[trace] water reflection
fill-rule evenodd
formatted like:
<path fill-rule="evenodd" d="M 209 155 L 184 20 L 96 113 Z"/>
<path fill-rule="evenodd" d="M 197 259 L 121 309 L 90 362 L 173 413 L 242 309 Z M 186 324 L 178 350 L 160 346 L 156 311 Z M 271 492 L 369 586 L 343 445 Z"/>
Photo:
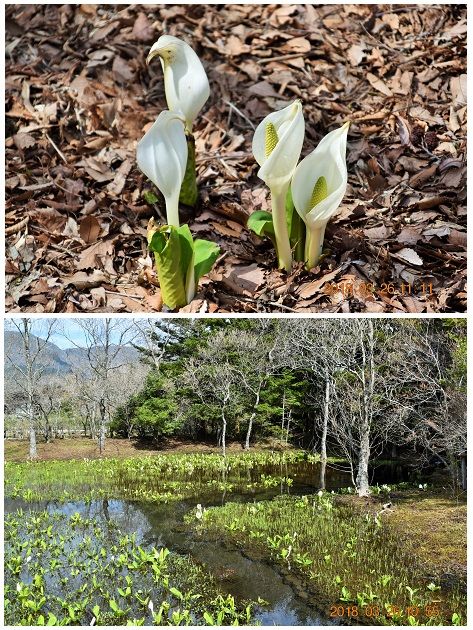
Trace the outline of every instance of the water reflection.
<path fill-rule="evenodd" d="M 222 482 L 231 482 L 234 486 L 230 493 L 224 483 L 221 492 L 207 485 L 209 478 L 202 474 L 195 481 L 195 498 L 171 503 L 150 503 L 111 499 L 98 500 L 88 503 L 73 501 L 64 504 L 56 502 L 26 502 L 16 499 L 5 498 L 5 513 L 21 508 L 27 510 L 40 510 L 47 509 L 49 513 L 59 512 L 68 517 L 78 511 L 83 518 L 92 519 L 101 525 L 110 527 L 115 522 L 123 533 L 135 533 L 138 544 L 166 547 L 177 553 L 190 555 L 195 562 L 204 564 L 219 582 L 223 590 L 239 598 L 255 600 L 261 597 L 270 603 L 255 616 L 262 625 L 332 625 L 332 620 L 328 620 L 317 611 L 316 602 L 304 600 L 298 593 L 297 581 L 287 582 L 277 568 L 257 558 L 249 557 L 241 550 L 225 544 L 222 540 L 204 538 L 183 524 L 183 517 L 199 503 L 206 507 L 224 504 L 227 500 L 244 502 L 269 499 L 279 494 L 286 493 L 301 495 L 316 492 L 318 485 L 318 469 L 314 464 L 304 462 L 296 464 L 279 466 L 265 466 L 232 473 L 225 472 Z M 347 473 L 332 468 L 327 470 L 327 490 L 350 486 L 350 478 Z M 388 467 L 374 470 L 376 482 L 393 481 L 393 472 L 397 481 L 405 479 L 405 472 L 402 468 L 395 471 Z M 275 487 L 262 488 L 249 485 L 261 480 L 262 474 L 281 477 L 281 482 Z M 286 483 L 282 478 L 292 478 L 293 484 Z M 152 482 L 159 488 L 159 478 Z"/>

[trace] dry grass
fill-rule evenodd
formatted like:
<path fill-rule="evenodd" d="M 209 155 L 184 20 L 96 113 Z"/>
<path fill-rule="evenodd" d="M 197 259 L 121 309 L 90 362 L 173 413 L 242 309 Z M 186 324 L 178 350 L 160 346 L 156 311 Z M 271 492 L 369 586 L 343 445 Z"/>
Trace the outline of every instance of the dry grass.
<path fill-rule="evenodd" d="M 130 440 L 109 438 L 106 442 L 105 452 L 101 457 L 110 458 L 127 458 L 135 456 L 155 455 L 162 452 L 185 453 L 221 453 L 221 448 L 214 444 L 189 441 L 170 440 L 158 447 L 150 442 L 145 442 L 135 439 Z M 57 439 L 49 443 L 38 443 L 37 448 L 39 461 L 52 460 L 63 460 L 87 458 L 92 459 L 101 458 L 96 441 L 86 438 L 74 438 L 72 439 Z M 28 460 L 28 450 L 29 444 L 27 440 L 5 440 L 4 445 L 4 461 L 21 462 Z M 252 448 L 252 452 L 262 450 L 288 450 L 292 448 L 279 441 L 270 440 L 259 443 L 256 447 Z M 244 452 L 240 442 L 230 442 L 226 448 L 228 452 Z"/>
<path fill-rule="evenodd" d="M 466 577 L 467 565 L 467 511 L 466 496 L 456 497 L 449 496 L 448 491 L 443 492 L 434 490 L 428 493 L 417 491 L 408 492 L 394 498 L 395 509 L 387 515 L 386 519 L 390 526 L 396 529 L 424 565 L 429 569 L 441 574 L 454 574 Z"/>

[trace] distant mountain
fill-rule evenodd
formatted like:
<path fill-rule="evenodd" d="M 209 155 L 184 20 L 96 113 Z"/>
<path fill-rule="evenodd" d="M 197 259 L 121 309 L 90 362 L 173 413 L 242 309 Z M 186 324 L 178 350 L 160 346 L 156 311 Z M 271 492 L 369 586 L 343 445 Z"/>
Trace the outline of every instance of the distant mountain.
<path fill-rule="evenodd" d="M 88 365 L 87 354 L 86 350 L 82 348 L 72 348 L 62 349 L 51 342 L 47 342 L 41 352 L 40 357 L 40 363 L 44 368 L 45 373 L 58 374 L 66 374 L 71 372 L 75 369 L 86 369 Z M 20 333 L 16 331 L 5 331 L 4 334 L 5 373 L 11 372 L 14 369 L 10 360 L 6 357 L 10 357 L 16 365 L 23 367 L 25 365 L 23 353 L 23 347 Z M 140 354 L 133 346 L 120 346 L 115 361 L 116 364 L 133 363 L 138 362 Z M 33 351 L 38 338 L 32 335 L 32 345 Z M 101 352 L 101 348 L 97 347 L 93 349 L 96 352 Z M 113 353 L 118 346 L 112 346 Z M 39 339 L 40 344 L 44 344 L 44 340 Z"/>

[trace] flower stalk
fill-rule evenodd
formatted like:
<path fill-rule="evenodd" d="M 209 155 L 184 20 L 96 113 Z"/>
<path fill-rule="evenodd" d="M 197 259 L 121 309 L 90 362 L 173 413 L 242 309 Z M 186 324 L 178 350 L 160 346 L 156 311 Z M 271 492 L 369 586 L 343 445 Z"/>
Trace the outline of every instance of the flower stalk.
<path fill-rule="evenodd" d="M 306 231 L 305 261 L 308 270 L 315 267 L 318 263 L 322 254 L 324 236 L 327 223 L 336 213 L 345 194 L 348 180 L 346 161 L 346 148 L 349 122 L 326 135 L 312 153 L 302 160 L 295 170 L 292 180 L 291 189 L 294 205 L 298 214 L 305 223 Z"/>

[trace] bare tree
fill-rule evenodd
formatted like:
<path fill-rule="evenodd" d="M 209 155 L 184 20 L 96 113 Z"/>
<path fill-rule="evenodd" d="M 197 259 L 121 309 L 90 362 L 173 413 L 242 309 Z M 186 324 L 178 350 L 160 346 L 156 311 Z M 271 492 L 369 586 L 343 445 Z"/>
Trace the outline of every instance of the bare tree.
<path fill-rule="evenodd" d="M 36 420 L 36 402 L 42 377 L 47 364 L 46 349 L 50 338 L 54 331 L 57 320 L 51 319 L 43 319 L 34 321 L 30 318 L 11 318 L 8 322 L 8 327 L 17 334 L 7 337 L 5 345 L 5 357 L 10 366 L 17 374 L 19 378 L 18 383 L 26 395 L 26 413 L 29 425 L 29 459 L 37 459 Z M 32 332 L 34 324 L 36 335 Z"/>
<path fill-rule="evenodd" d="M 360 496 L 370 495 L 369 480 L 369 468 L 370 460 L 381 453 L 386 444 L 399 430 L 399 423 L 393 394 L 399 387 L 403 364 L 399 362 L 398 344 L 403 335 L 398 325 L 389 321 L 375 320 L 370 318 L 339 322 L 340 345 L 339 350 L 339 365 L 336 373 L 334 393 L 337 400 L 337 406 L 332 422 L 332 432 L 350 463 L 352 478 Z"/>
<path fill-rule="evenodd" d="M 185 380 L 204 405 L 219 406 L 221 424 L 219 432 L 219 442 L 222 448 L 222 455 L 226 457 L 226 446 L 228 422 L 230 415 L 234 416 L 240 407 L 242 390 L 241 385 L 241 377 L 232 364 L 231 356 L 225 351 L 226 337 L 226 330 L 221 330 L 210 338 L 207 345 L 201 349 L 198 356 L 189 360 L 186 371 Z"/>
<path fill-rule="evenodd" d="M 99 416 L 99 429 L 98 442 L 100 455 L 104 452 L 107 421 L 110 416 L 110 407 L 113 403 L 115 393 L 111 385 L 110 374 L 129 362 L 123 358 L 123 347 L 136 339 L 137 331 L 133 322 L 129 319 L 107 318 L 91 318 L 83 319 L 73 319 L 82 332 L 82 339 L 80 344 L 65 331 L 65 335 L 73 345 L 84 350 L 87 361 L 83 376 L 89 380 L 94 382 L 95 388 L 94 396 Z"/>
<path fill-rule="evenodd" d="M 156 319 L 148 318 L 138 318 L 134 320 L 134 325 L 137 332 L 137 335 L 134 341 L 139 346 L 146 351 L 149 363 L 158 371 L 167 350 L 173 336 L 173 325 L 171 321 L 167 319 L 160 320 L 158 329 Z"/>
<path fill-rule="evenodd" d="M 57 428 L 57 417 L 60 413 L 61 405 L 64 399 L 65 391 L 63 385 L 63 379 L 59 377 L 58 370 L 53 374 L 43 375 L 38 388 L 38 394 L 36 400 L 36 405 L 39 413 L 43 420 L 43 430 L 45 441 L 49 442 L 54 439 Z M 53 427 L 52 422 L 53 416 L 56 416 L 56 428 Z"/>
<path fill-rule="evenodd" d="M 291 336 L 288 340 L 291 347 L 286 347 L 284 351 L 286 356 L 290 358 L 291 367 L 304 370 L 311 374 L 311 378 L 314 388 L 308 397 L 313 406 L 317 406 L 321 413 L 314 414 L 314 429 L 321 431 L 320 450 L 321 461 L 319 483 L 321 489 L 325 489 L 326 483 L 327 453 L 327 446 L 334 385 L 334 375 L 340 364 L 340 345 L 343 341 L 343 337 L 339 335 L 339 329 L 338 320 L 302 320 L 294 323 Z"/>
<path fill-rule="evenodd" d="M 250 410 L 247 426 L 244 445 L 245 450 L 250 449 L 250 442 L 262 392 L 266 385 L 270 376 L 278 369 L 274 354 L 278 339 L 274 333 L 274 323 L 269 319 L 253 320 L 251 328 L 244 330 L 231 329 L 227 331 L 219 331 L 208 343 L 209 351 L 213 351 L 217 356 L 224 357 L 232 374 L 232 379 L 238 379 L 242 390 L 247 395 L 250 402 L 248 406 Z"/>
<path fill-rule="evenodd" d="M 132 437 L 135 424 L 132 402 L 132 397 L 142 389 L 149 371 L 149 366 L 136 362 L 131 370 L 129 366 L 123 366 L 114 370 L 110 375 L 110 380 L 109 384 L 111 389 L 114 393 L 111 409 L 111 413 L 117 409 L 121 408 L 128 439 Z"/>
<path fill-rule="evenodd" d="M 403 431 L 403 441 L 414 448 L 420 447 L 422 454 L 421 460 L 426 463 L 433 460 L 441 462 L 450 472 L 453 485 L 456 489 L 460 477 L 461 486 L 466 490 L 466 453 L 467 449 L 466 386 L 465 378 L 466 370 L 466 351 L 464 356 L 465 365 L 459 370 L 455 369 L 457 342 L 452 341 L 446 334 L 431 330 L 432 326 L 427 323 L 419 326 L 412 326 L 406 336 L 403 352 L 406 359 L 403 371 L 403 381 L 409 383 L 409 399 L 396 400 L 399 411 L 399 416 Z"/>

